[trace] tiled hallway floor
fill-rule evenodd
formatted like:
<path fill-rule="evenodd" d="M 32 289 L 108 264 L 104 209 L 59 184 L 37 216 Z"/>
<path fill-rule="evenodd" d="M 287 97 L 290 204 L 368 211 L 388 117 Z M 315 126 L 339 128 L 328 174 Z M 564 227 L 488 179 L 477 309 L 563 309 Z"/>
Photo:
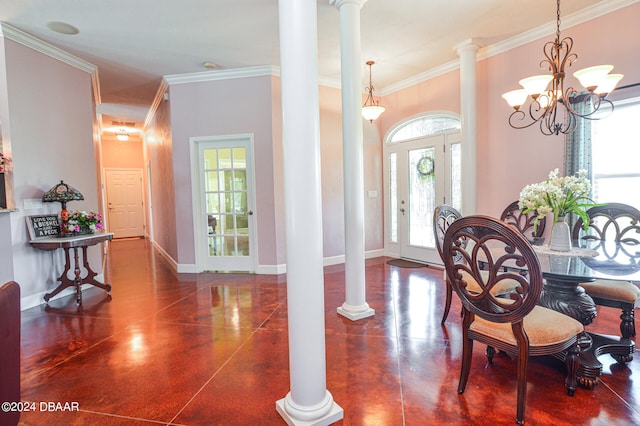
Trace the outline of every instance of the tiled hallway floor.
<path fill-rule="evenodd" d="M 113 241 L 109 247 L 104 277 L 113 287 L 111 301 L 101 289 L 84 290 L 84 310 L 78 313 L 72 296 L 53 301 L 50 308 L 38 307 L 22 312 L 22 400 L 37 402 L 77 402 L 80 412 L 24 412 L 21 420 L 24 425 L 136 425 L 165 424 L 202 425 L 285 425 L 274 405 L 289 392 L 286 276 L 231 274 L 175 274 L 145 240 Z M 487 366 L 483 345 L 475 344 L 473 366 L 465 395 L 456 394 L 461 354 L 460 305 L 456 299 L 445 327 L 440 326 L 444 296 L 443 271 L 426 267 L 411 269 L 386 265 L 386 257 L 366 261 L 367 301 L 377 314 L 354 323 L 336 314 L 336 310 L 344 301 L 344 266 L 325 267 L 327 375 L 327 388 L 344 411 L 343 425 L 499 425 L 515 423 L 516 363 L 504 355 L 497 355 L 493 365 Z M 600 385 L 594 390 L 579 388 L 572 398 L 565 394 L 563 364 L 549 357 L 530 361 L 526 421 L 534 425 L 619 425 L 640 424 L 640 364 L 639 358 L 624 367 L 603 355 L 604 371 Z M 619 312 L 613 309 L 599 308 L 599 316 L 589 330 L 617 334 Z"/>

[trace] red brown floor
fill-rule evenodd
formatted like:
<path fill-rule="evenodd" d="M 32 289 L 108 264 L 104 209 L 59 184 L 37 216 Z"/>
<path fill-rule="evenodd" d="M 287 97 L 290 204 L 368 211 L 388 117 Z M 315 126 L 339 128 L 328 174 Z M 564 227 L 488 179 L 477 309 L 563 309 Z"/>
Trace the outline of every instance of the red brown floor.
<path fill-rule="evenodd" d="M 20 421 L 26 425 L 138 425 L 161 424 L 205 425 L 285 425 L 274 405 L 289 392 L 285 276 L 233 274 L 175 274 L 145 240 L 112 241 L 108 253 L 104 277 L 113 285 L 111 301 L 101 289 L 85 289 L 83 311 L 78 313 L 72 296 L 53 301 L 49 309 L 39 307 L 22 312 L 22 400 L 37 402 L 36 412 L 24 412 Z M 483 345 L 475 344 L 471 376 L 464 396 L 456 393 L 461 352 L 459 303 L 455 301 L 445 327 L 439 326 L 444 301 L 442 271 L 426 267 L 411 269 L 387 265 L 385 257 L 366 261 L 367 301 L 376 315 L 354 323 L 336 314 L 336 308 L 344 302 L 344 269 L 342 265 L 325 268 L 327 388 L 344 411 L 343 425 L 398 425 L 459 424 L 490 425 L 514 423 L 516 398 L 515 361 L 499 354 L 492 365 L 487 365 Z M 607 355 L 600 357 L 605 367 L 600 385 L 591 391 L 580 387 L 572 398 L 565 394 L 563 364 L 551 358 L 533 359 L 529 364 L 526 422 L 535 425 L 627 425 L 640 423 L 639 360 L 619 366 Z M 600 307 L 599 316 L 589 329 L 616 335 L 619 312 Z M 40 411 L 41 402 L 77 403 L 79 412 Z"/>

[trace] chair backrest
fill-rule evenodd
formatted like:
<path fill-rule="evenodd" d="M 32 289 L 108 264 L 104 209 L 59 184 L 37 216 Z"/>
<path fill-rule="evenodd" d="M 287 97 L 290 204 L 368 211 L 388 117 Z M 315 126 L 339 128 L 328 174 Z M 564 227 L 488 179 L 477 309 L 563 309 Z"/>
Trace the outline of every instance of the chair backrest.
<path fill-rule="evenodd" d="M 586 212 L 590 219 L 589 229 L 586 233 L 583 228 L 583 221 L 579 217 L 572 230 L 572 239 L 582 241 L 592 240 L 597 241 L 611 241 L 622 242 L 631 245 L 636 244 L 640 244 L 640 211 L 634 207 L 623 203 L 609 203 L 604 205 L 591 207 Z"/>
<path fill-rule="evenodd" d="M 509 322 L 513 323 L 520 322 L 537 304 L 542 288 L 543 278 L 538 258 L 527 239 L 519 232 L 506 223 L 494 218 L 476 215 L 463 217 L 451 223 L 446 232 L 443 244 L 443 259 L 448 278 L 452 287 L 459 297 L 466 310 L 489 321 L 505 323 Z M 514 280 L 518 285 L 507 298 L 493 295 L 491 289 L 505 280 Z M 476 285 L 469 285 L 468 280 L 474 280 Z"/>
<path fill-rule="evenodd" d="M 450 224 L 462 217 L 461 213 L 451 206 L 443 204 L 436 207 L 434 211 L 433 224 L 433 230 L 435 239 L 436 247 L 441 258 L 443 254 L 442 247 L 445 233 Z"/>
<path fill-rule="evenodd" d="M 546 224 L 546 218 L 542 218 L 538 220 L 537 226 L 534 226 L 535 219 L 538 215 L 536 211 L 532 211 L 526 214 L 520 209 L 518 201 L 514 201 L 505 208 L 501 215 L 500 219 L 519 230 L 525 237 L 541 238 L 544 232 Z"/>
<path fill-rule="evenodd" d="M 20 290 L 19 285 L 15 282 L 9 282 L 0 287 L 0 400 L 4 402 L 7 401 L 21 401 L 20 380 L 20 332 L 21 328 L 20 297 Z M 18 424 L 20 413 L 19 411 L 0 413 L 0 424 Z"/>

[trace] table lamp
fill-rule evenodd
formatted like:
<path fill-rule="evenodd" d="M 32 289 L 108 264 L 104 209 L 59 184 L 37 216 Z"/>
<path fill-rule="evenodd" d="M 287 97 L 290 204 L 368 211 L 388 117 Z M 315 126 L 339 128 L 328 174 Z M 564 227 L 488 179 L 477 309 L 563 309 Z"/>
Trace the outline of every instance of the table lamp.
<path fill-rule="evenodd" d="M 44 202 L 60 202 L 62 209 L 60 213 L 61 221 L 61 233 L 67 233 L 67 222 L 69 218 L 69 212 L 66 207 L 66 202 L 73 200 L 84 200 L 83 195 L 76 189 L 65 183 L 61 179 L 60 183 L 54 186 L 43 195 L 42 200 Z"/>

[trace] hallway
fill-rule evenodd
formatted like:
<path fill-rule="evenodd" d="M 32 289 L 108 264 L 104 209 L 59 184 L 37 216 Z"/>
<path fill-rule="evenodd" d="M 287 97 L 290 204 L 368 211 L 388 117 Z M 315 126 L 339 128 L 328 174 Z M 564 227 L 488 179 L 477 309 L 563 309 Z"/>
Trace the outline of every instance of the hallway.
<path fill-rule="evenodd" d="M 102 290 L 92 288 L 83 291 L 83 311 L 79 313 L 71 296 L 22 312 L 22 401 L 37 402 L 36 412 L 23 412 L 21 420 L 24 425 L 285 425 L 274 405 L 289 392 L 286 298 L 286 276 L 233 274 L 176 274 L 146 240 L 123 240 L 110 242 L 104 276 L 113 288 L 110 301 Z M 400 268 L 386 264 L 386 257 L 366 261 L 367 301 L 377 314 L 354 323 L 336 314 L 336 308 L 344 302 L 344 264 L 325 268 L 325 313 L 327 360 L 327 388 L 344 411 L 343 425 L 397 425 L 458 424 L 491 425 L 515 423 L 516 362 L 501 354 L 487 367 L 483 345 L 475 344 L 473 365 L 465 395 L 456 393 L 461 356 L 460 305 L 455 297 L 446 327 L 440 325 L 444 295 L 443 271 L 432 268 Z M 640 374 L 640 354 L 628 366 L 617 365 L 610 356 L 603 356 L 604 372 L 600 385 L 592 391 L 579 387 L 573 398 L 565 395 L 563 363 L 549 357 L 530 361 L 526 422 L 533 425 L 627 425 L 640 423 L 640 392 L 632 374 Z M 619 311 L 599 307 L 599 316 L 587 330 L 617 334 Z M 40 411 L 40 402 L 78 403 L 79 411 Z"/>

